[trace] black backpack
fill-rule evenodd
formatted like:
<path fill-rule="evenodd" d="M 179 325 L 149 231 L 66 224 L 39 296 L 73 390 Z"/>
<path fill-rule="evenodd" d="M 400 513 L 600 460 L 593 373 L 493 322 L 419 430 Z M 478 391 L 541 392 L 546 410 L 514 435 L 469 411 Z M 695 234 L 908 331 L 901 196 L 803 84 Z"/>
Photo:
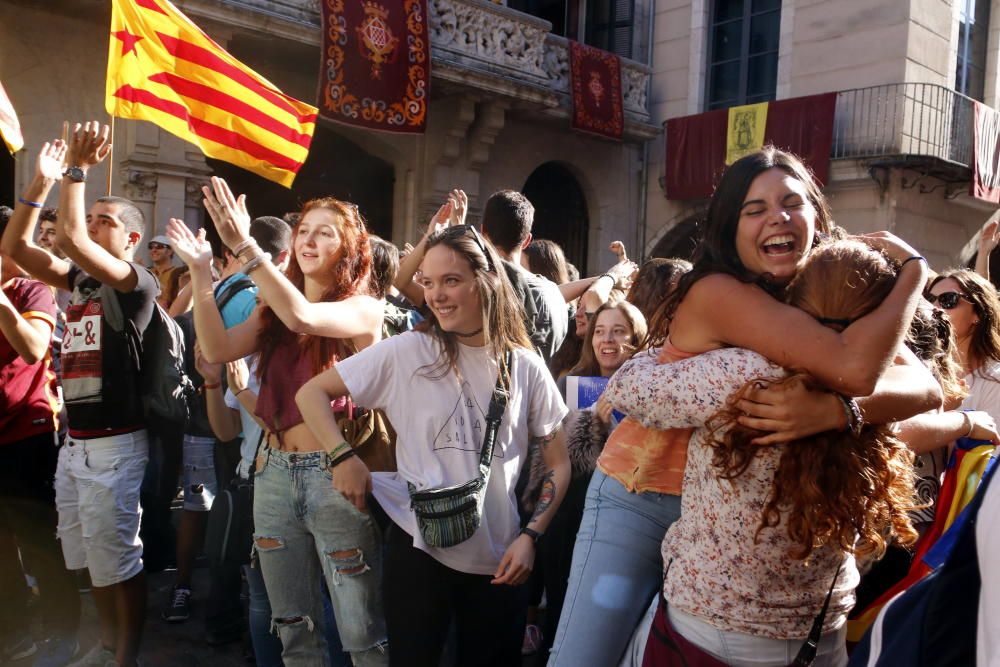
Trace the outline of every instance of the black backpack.
<path fill-rule="evenodd" d="M 181 328 L 158 303 L 154 303 L 154 309 L 149 323 L 144 332 L 139 333 L 131 320 L 125 320 L 116 291 L 111 286 L 101 285 L 100 292 L 105 320 L 114 331 L 120 332 L 124 331 L 135 351 L 133 355 L 138 361 L 139 389 L 144 415 L 148 420 L 186 425 L 191 416 L 190 401 L 194 392 L 194 387 L 186 372 L 184 363 L 185 349 L 184 337 Z"/>

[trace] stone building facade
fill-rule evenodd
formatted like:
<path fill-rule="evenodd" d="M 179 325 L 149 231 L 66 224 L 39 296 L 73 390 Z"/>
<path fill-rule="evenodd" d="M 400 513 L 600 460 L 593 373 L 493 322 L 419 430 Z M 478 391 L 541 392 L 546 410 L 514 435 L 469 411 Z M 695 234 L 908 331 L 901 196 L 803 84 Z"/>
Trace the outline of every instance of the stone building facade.
<path fill-rule="evenodd" d="M 623 57 L 622 76 L 626 120 L 624 141 L 609 141 L 570 130 L 569 56 L 564 17 L 574 16 L 572 28 L 585 30 L 588 13 L 579 14 L 580 0 L 557 0 L 559 30 L 541 16 L 552 12 L 553 2 L 511 1 L 525 11 L 483 0 L 429 0 L 432 75 L 427 132 L 419 137 L 366 131 L 320 120 L 309 157 L 291 191 L 218 161 L 206 160 L 196 148 L 146 122 L 115 120 L 113 165 L 93 170 L 91 195 L 106 188 L 135 200 L 147 213 L 151 234 L 162 231 L 170 217 L 183 217 L 193 228 L 205 223 L 199 188 L 212 173 L 227 177 L 238 191 L 247 192 L 252 215 L 294 211 L 304 199 L 329 193 L 358 203 L 374 231 L 399 244 L 414 240 L 451 188 L 462 188 L 470 195 L 470 218 L 477 220 L 488 195 L 501 188 L 524 190 L 538 207 L 535 236 L 558 240 L 581 269 L 595 270 L 613 259 L 605 248 L 615 238 L 634 248 L 639 241 L 646 188 L 644 173 L 647 140 L 658 138 L 661 129 L 649 120 L 649 66 Z M 63 120 L 104 119 L 104 85 L 111 3 L 104 0 L 0 0 L 0 77 L 18 113 L 27 144 L 14 161 L 0 164 L 1 197 L 12 200 L 30 177 L 40 143 L 60 135 Z M 223 47 L 289 94 L 305 101 L 315 100 L 320 62 L 319 0 L 174 0 L 174 4 Z M 631 12 L 626 51 L 645 60 L 649 50 L 652 1 L 628 0 Z"/>
<path fill-rule="evenodd" d="M 736 88 L 737 104 L 746 103 L 756 84 L 766 83 L 768 99 L 782 99 L 837 91 L 830 180 L 825 189 L 838 222 L 852 232 L 889 230 L 905 237 L 925 254 L 936 269 L 967 262 L 975 248 L 973 237 L 997 207 L 969 197 L 972 155 L 971 98 L 997 109 L 1000 104 L 1000 2 L 989 0 L 659 0 L 655 9 L 650 110 L 654 123 L 709 110 L 713 97 L 726 97 L 725 60 L 733 57 L 749 80 L 746 91 Z M 688 246 L 692 223 L 703 214 L 707 202 L 667 200 L 663 188 L 665 142 L 651 141 L 651 168 L 646 176 L 650 195 L 643 244 L 647 254 L 668 254 Z M 777 8 L 780 18 L 767 30 L 762 15 Z M 777 51 L 773 58 L 752 55 L 755 51 Z M 774 67 L 761 73 L 760 62 Z"/>

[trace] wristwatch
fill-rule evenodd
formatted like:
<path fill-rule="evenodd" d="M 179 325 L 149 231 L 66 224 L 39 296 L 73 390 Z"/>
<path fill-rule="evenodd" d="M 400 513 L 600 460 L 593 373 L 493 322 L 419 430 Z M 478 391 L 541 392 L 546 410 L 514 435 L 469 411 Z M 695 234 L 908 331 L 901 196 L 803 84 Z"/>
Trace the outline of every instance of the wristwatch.
<path fill-rule="evenodd" d="M 69 178 L 73 181 L 79 183 L 85 182 L 86 178 L 86 172 L 80 167 L 76 166 L 72 166 L 65 169 L 64 176 Z"/>
<path fill-rule="evenodd" d="M 537 544 L 538 539 L 543 535 L 535 530 L 528 527 L 525 527 L 520 530 L 520 534 L 526 535 L 533 539 L 533 543 Z"/>

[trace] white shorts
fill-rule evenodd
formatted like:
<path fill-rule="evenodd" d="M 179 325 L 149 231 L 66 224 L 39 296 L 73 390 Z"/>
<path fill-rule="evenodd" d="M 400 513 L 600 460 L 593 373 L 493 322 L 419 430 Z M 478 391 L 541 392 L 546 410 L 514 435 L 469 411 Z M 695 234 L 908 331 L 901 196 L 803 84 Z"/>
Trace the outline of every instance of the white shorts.
<path fill-rule="evenodd" d="M 184 434 L 183 440 L 182 461 L 183 509 L 187 511 L 204 512 L 210 511 L 218 489 L 214 466 L 214 451 L 216 443 L 215 439 Z"/>
<path fill-rule="evenodd" d="M 128 434 L 88 439 L 68 438 L 60 450 L 55 479 L 56 502 L 59 516 L 58 533 L 68 570 L 88 568 L 94 587 L 105 587 L 125 581 L 137 575 L 142 569 L 142 544 L 139 538 L 140 515 L 140 490 L 148 458 L 148 439 L 145 429 Z"/>

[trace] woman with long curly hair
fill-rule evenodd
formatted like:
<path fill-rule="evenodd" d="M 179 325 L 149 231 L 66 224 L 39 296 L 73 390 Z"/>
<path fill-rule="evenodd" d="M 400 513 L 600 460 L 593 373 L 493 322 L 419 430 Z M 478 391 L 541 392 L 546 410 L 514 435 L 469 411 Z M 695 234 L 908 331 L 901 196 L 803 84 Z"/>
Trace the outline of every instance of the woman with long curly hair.
<path fill-rule="evenodd" d="M 213 297 L 210 270 L 212 254 L 203 229 L 196 237 L 180 220 L 171 220 L 168 232 L 176 252 L 190 268 L 193 284 L 195 328 L 204 358 L 211 363 L 229 362 L 257 353 L 260 385 L 255 414 L 266 426 L 266 440 L 258 455 L 254 475 L 254 545 L 271 603 L 273 623 L 282 642 L 284 663 L 287 667 L 324 664 L 325 642 L 317 625 L 324 622 L 319 577 L 326 577 L 342 643 L 356 665 L 388 665 L 381 587 L 381 542 L 374 522 L 362 503 L 352 503 L 331 484 L 330 450 L 340 443 L 317 440 L 306 426 L 294 400 L 295 392 L 309 379 L 350 354 L 381 339 L 382 305 L 367 293 L 371 260 L 368 234 L 356 206 L 330 197 L 308 201 L 293 232 L 291 257 L 286 275 L 278 271 L 249 235 L 250 220 L 243 195 L 234 197 L 225 181 L 215 177 L 205 191 L 205 205 L 223 241 L 258 286 L 261 303 L 245 322 L 226 330 Z M 338 401 L 332 409 L 346 411 L 346 401 Z"/>
<path fill-rule="evenodd" d="M 865 425 L 858 430 L 829 431 L 781 445 L 760 446 L 752 442 L 763 432 L 740 425 L 740 400 L 764 383 L 779 392 L 816 384 L 807 373 L 784 370 L 760 354 L 744 348 L 727 347 L 659 366 L 650 355 L 640 355 L 626 364 L 612 380 L 606 395 L 615 408 L 642 415 L 645 423 L 659 428 L 694 427 L 685 474 L 681 518 L 668 529 L 662 548 L 666 572 L 663 599 L 653 629 L 668 627 L 705 653 L 732 665 L 788 665 L 794 660 L 831 590 L 818 647 L 817 665 L 837 665 L 846 662 L 845 623 L 859 578 L 854 556 L 885 553 L 889 533 L 905 546 L 917 539 L 908 516 L 914 500 L 912 453 L 883 426 Z M 788 288 L 788 302 L 837 332 L 874 310 L 893 289 L 897 271 L 883 255 L 858 242 L 839 241 L 817 247 Z M 658 660 L 660 638 L 653 632 L 647 646 L 646 665 L 669 664 Z"/>

